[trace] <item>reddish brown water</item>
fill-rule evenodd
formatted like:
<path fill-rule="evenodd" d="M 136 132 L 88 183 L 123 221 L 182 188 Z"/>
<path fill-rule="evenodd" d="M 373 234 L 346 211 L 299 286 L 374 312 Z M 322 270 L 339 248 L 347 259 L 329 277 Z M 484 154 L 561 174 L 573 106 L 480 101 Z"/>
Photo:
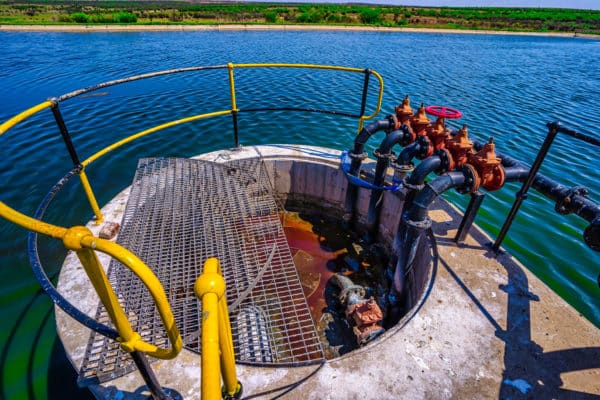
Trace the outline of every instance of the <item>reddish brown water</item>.
<path fill-rule="evenodd" d="M 340 291 L 328 282 L 335 273 L 344 273 L 356 284 L 364 286 L 367 290 L 367 297 L 371 296 L 378 297 L 385 289 L 382 276 L 386 260 L 376 255 L 376 251 L 364 244 L 357 235 L 344 229 L 339 222 L 319 216 L 301 214 L 294 212 L 287 212 L 281 215 L 283 226 L 315 325 L 323 342 L 328 358 L 334 358 L 340 354 L 338 350 L 328 351 L 329 347 L 335 347 L 326 339 L 340 334 L 331 332 L 332 320 L 336 320 L 336 324 L 347 329 L 343 307 L 335 295 Z M 347 341 L 356 342 L 349 328 L 349 335 L 341 346 L 349 350 L 351 346 Z"/>

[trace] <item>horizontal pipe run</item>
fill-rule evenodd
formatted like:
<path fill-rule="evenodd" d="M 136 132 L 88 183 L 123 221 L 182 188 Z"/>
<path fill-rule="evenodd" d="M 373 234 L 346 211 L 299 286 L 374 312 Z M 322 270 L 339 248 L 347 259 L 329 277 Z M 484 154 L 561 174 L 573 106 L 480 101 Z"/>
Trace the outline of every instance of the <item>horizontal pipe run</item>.
<path fill-rule="evenodd" d="M 571 189 L 539 173 L 538 172 L 533 180 L 531 187 L 543 195 L 557 203 L 562 203 L 571 193 Z M 595 218 L 600 217 L 600 206 L 590 199 L 584 196 L 575 194 L 570 196 L 571 202 L 571 208 L 572 212 L 589 222 L 593 222 Z M 521 162 L 509 156 L 500 153 L 496 153 L 498 157 L 502 159 L 502 165 L 506 167 L 519 167 L 529 170 L 527 166 Z M 485 144 L 474 140 L 474 148 L 479 151 Z M 515 174 L 521 173 L 515 170 Z"/>
<path fill-rule="evenodd" d="M 555 122 L 547 124 L 548 129 L 555 129 L 557 133 L 562 133 L 582 141 L 596 146 L 600 146 L 600 139 L 590 136 L 571 130 L 560 125 L 560 123 Z"/>

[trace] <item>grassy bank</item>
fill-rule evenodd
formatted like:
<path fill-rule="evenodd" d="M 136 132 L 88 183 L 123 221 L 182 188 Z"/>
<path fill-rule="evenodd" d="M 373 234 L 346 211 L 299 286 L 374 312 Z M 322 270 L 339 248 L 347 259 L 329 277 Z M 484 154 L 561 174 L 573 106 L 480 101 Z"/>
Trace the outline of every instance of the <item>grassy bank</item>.
<path fill-rule="evenodd" d="M 419 28 L 487 30 L 537 32 L 554 32 L 600 34 L 600 11 L 586 10 L 531 8 L 439 8 L 326 4 L 303 4 L 243 3 L 203 4 L 179 1 L 54 1 L 47 0 L 21 1 L 0 0 L 0 24 L 30 25 L 43 24 L 251 24 L 287 24 L 345 25 Z"/>

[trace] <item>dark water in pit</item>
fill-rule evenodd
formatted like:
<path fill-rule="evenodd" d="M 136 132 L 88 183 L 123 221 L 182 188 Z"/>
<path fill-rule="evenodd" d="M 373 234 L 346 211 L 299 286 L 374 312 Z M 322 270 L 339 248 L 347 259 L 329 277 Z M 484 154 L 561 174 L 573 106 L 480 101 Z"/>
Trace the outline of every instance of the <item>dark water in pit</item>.
<path fill-rule="evenodd" d="M 282 216 L 284 230 L 313 320 L 325 351 L 326 358 L 331 359 L 358 348 L 357 339 L 352 330 L 354 324 L 348 321 L 345 314 L 346 307 L 339 299 L 340 289 L 330 281 L 335 273 L 346 275 L 354 284 L 362 286 L 365 290 L 365 299 L 373 297 L 384 311 L 385 309 L 385 294 L 389 289 L 384 278 L 388 261 L 384 248 L 378 245 L 368 245 L 354 232 L 344 229 L 341 221 L 315 214 L 310 214 L 286 211 Z"/>

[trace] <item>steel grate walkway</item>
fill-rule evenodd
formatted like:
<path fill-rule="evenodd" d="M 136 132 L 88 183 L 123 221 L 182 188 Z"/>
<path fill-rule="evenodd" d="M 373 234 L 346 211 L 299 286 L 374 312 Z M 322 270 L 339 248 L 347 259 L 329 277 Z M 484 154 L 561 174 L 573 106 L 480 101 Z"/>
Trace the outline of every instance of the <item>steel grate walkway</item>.
<path fill-rule="evenodd" d="M 205 259 L 214 255 L 219 258 L 226 283 L 236 360 L 251 364 L 297 365 L 323 361 L 324 357 L 283 230 L 264 165 L 260 159 L 236 161 L 223 164 L 191 159 L 143 159 L 139 161 L 117 241 L 140 257 L 154 272 L 163 284 L 187 349 L 200 353 L 200 304 L 192 290 Z M 133 326 L 145 340 L 164 347 L 168 344 L 162 323 L 149 294 L 141 282 L 124 266 L 113 260 L 109 267 L 109 277 Z M 134 370 L 135 366 L 130 357 L 119 348 L 119 344 L 92 331 L 79 377 L 81 385 L 104 382 Z M 105 308 L 99 305 L 96 317 L 99 321 L 110 324 Z"/>

